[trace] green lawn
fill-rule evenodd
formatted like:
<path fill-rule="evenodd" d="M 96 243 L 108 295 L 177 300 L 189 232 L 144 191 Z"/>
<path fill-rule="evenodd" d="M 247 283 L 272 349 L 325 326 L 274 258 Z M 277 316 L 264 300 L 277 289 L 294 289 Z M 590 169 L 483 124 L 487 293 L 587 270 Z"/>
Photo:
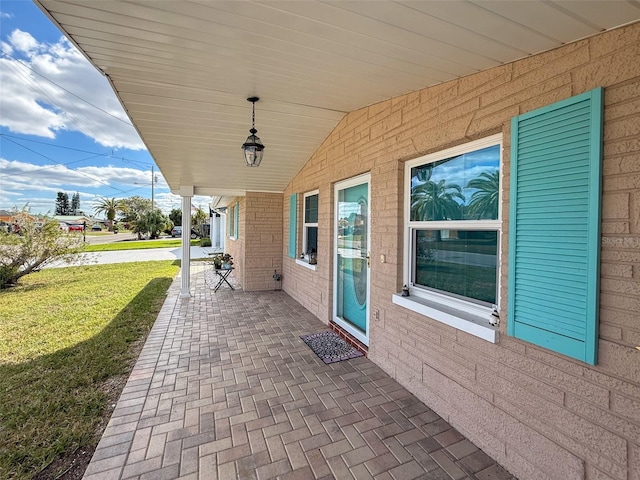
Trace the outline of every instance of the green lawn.
<path fill-rule="evenodd" d="M 150 249 L 157 248 L 176 248 L 181 247 L 182 244 L 181 239 L 161 239 L 148 241 L 140 240 L 130 240 L 104 244 L 90 245 L 86 245 L 84 251 L 89 252 L 96 252 L 122 250 Z M 199 245 L 199 239 L 193 239 L 189 242 L 191 246 L 195 246 Z"/>
<path fill-rule="evenodd" d="M 107 423 L 110 403 L 115 403 L 123 381 L 127 377 L 142 342 L 152 326 L 178 268 L 175 262 L 163 261 L 49 269 L 24 277 L 18 287 L 0 291 L 0 449 L 0 478 L 30 479 L 53 461 L 80 448 L 95 446 L 99 438 L 97 431 Z M 57 470 L 62 471 L 70 466 L 56 462 Z M 49 478 L 58 478 L 53 471 Z"/>

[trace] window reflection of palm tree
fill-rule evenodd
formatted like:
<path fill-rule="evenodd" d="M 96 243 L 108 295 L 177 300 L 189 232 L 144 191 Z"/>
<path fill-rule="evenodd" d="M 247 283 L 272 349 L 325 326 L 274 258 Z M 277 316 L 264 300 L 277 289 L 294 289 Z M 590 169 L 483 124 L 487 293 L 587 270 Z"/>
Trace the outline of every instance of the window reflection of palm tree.
<path fill-rule="evenodd" d="M 466 208 L 466 213 L 469 219 L 498 219 L 499 189 L 499 170 L 491 172 L 483 172 L 476 178 L 469 181 L 466 188 L 477 189 L 472 195 L 469 204 Z"/>
<path fill-rule="evenodd" d="M 460 185 L 448 183 L 443 180 L 435 182 L 429 180 L 413 188 L 411 194 L 411 219 L 415 221 L 450 220 L 460 219 L 462 211 L 461 206 L 466 201 Z"/>

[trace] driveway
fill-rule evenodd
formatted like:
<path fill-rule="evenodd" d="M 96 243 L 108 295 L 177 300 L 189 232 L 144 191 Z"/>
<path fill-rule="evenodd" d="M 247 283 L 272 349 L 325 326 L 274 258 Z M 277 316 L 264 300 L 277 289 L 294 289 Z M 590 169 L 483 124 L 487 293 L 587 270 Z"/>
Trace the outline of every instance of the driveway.
<path fill-rule="evenodd" d="M 111 251 L 83 253 L 78 256 L 77 260 L 67 263 L 59 261 L 47 266 L 49 268 L 57 268 L 71 266 L 133 262 L 163 260 L 180 260 L 182 257 L 182 247 L 175 248 L 163 248 Z M 197 246 L 191 246 L 191 259 L 198 259 L 207 258 L 216 251 L 211 248 L 205 248 Z"/>
<path fill-rule="evenodd" d="M 87 234 L 85 238 L 87 243 L 92 245 L 97 244 L 114 243 L 118 242 L 136 240 L 138 235 L 130 232 L 114 234 L 105 232 L 101 234 Z"/>

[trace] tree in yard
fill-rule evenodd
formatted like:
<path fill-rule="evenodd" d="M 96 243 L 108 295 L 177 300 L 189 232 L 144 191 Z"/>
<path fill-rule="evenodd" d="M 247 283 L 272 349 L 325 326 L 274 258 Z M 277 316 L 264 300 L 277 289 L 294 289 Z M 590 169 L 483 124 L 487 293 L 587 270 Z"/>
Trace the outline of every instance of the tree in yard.
<path fill-rule="evenodd" d="M 109 222 L 108 230 L 112 230 L 114 221 L 116 217 L 117 213 L 121 211 L 123 207 L 121 200 L 114 198 L 110 198 L 102 197 L 99 202 L 94 208 L 95 214 L 104 214 Z"/>
<path fill-rule="evenodd" d="M 182 224 L 182 213 L 181 209 L 179 209 L 173 208 L 169 214 L 169 219 L 173 222 L 174 226 L 181 226 Z"/>
<path fill-rule="evenodd" d="M 158 238 L 160 234 L 166 227 L 170 221 L 168 217 L 163 214 L 159 209 L 153 209 L 155 210 L 146 212 L 139 217 L 135 223 L 133 231 L 138 234 L 139 239 L 142 235 L 149 234 L 150 238 L 153 239 Z"/>
<path fill-rule="evenodd" d="M 63 216 L 64 215 L 69 215 L 71 210 L 69 203 L 69 198 L 67 193 L 63 192 L 57 192 L 57 196 L 55 204 L 55 215 Z"/>
<path fill-rule="evenodd" d="M 197 227 L 205 223 L 208 217 L 206 213 L 200 208 L 197 208 L 193 214 L 192 212 L 191 219 L 191 220 L 193 227 Z"/>
<path fill-rule="evenodd" d="M 472 195 L 467 209 L 468 217 L 475 219 L 498 219 L 499 189 L 499 170 L 493 172 L 483 172 L 476 178 L 469 181 L 466 188 L 472 188 L 477 190 Z"/>
<path fill-rule="evenodd" d="M 71 212 L 74 216 L 80 214 L 78 213 L 80 209 L 80 197 L 78 192 L 77 192 L 72 196 L 71 205 Z"/>
<path fill-rule="evenodd" d="M 129 225 L 129 227 L 133 232 L 138 234 L 138 239 L 141 239 L 143 234 L 147 233 L 145 227 L 143 219 L 145 215 L 151 211 L 152 207 L 152 203 L 150 199 L 146 199 L 136 195 L 131 197 L 120 200 L 122 204 L 121 215 L 121 221 Z"/>
<path fill-rule="evenodd" d="M 19 234 L 0 231 L 0 289 L 15 285 L 21 277 L 37 271 L 48 264 L 56 260 L 69 261 L 82 249 L 82 236 L 68 235 L 61 230 L 58 221 L 47 219 L 36 222 L 36 218 L 30 215 L 26 207 L 21 211 L 15 211 L 12 222 L 19 227 Z"/>

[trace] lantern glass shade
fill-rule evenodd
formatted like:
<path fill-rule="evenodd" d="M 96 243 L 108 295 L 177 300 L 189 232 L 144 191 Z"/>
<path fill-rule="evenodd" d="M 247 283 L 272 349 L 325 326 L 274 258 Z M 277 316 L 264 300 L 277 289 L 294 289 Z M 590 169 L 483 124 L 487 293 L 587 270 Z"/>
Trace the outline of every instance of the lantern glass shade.
<path fill-rule="evenodd" d="M 265 147 L 258 136 L 256 135 L 257 131 L 253 128 L 249 131 L 252 133 L 247 138 L 245 142 L 242 146 L 243 153 L 246 165 L 250 167 L 258 167 L 262 160 Z"/>

